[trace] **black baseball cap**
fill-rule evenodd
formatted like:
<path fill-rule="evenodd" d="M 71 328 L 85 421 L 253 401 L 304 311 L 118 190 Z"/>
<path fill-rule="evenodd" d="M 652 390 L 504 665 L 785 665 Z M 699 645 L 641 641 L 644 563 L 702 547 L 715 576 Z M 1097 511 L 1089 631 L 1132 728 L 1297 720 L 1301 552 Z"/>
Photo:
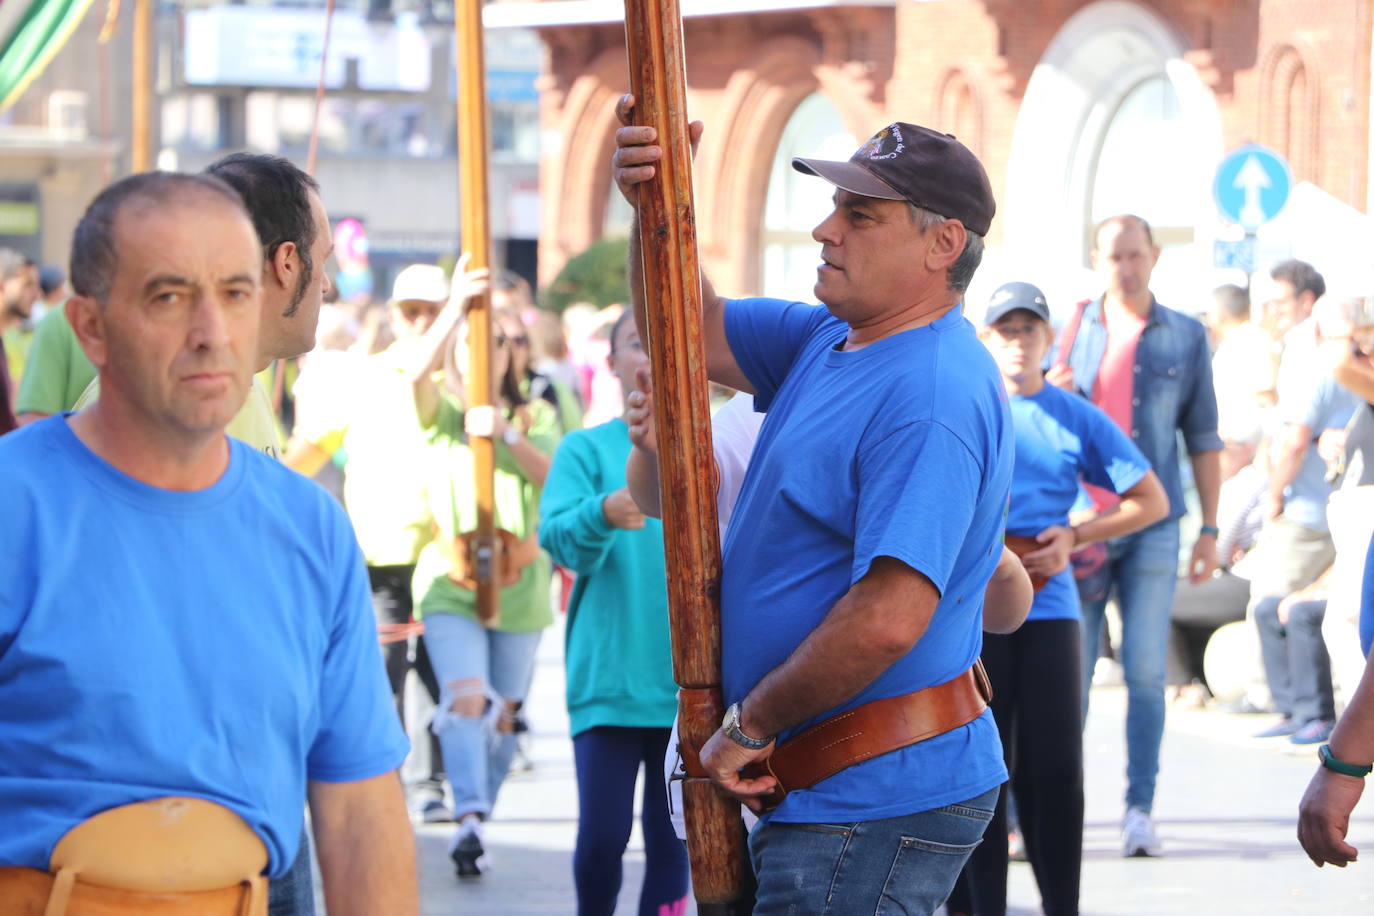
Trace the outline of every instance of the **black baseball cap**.
<path fill-rule="evenodd" d="M 991 326 L 1011 312 L 1018 310 L 1027 310 L 1048 324 L 1051 320 L 1046 298 L 1039 288 L 1030 283 L 1017 281 L 1003 284 L 991 296 L 984 322 L 986 326 Z"/>
<path fill-rule="evenodd" d="M 846 162 L 798 158 L 792 160 L 792 167 L 800 172 L 820 177 L 845 190 L 867 197 L 905 201 L 949 219 L 958 219 L 969 231 L 981 236 L 986 236 L 996 208 L 989 179 L 978 158 L 952 135 L 904 122 L 894 122 L 873 136 Z"/>

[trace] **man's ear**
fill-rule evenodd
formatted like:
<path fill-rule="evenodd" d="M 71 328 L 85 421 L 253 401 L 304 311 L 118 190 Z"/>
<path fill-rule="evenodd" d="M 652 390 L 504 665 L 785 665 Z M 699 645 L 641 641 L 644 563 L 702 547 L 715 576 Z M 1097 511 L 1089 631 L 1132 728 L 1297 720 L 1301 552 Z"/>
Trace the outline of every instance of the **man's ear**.
<path fill-rule="evenodd" d="M 300 269 L 300 262 L 296 244 L 290 241 L 285 241 L 278 245 L 267 263 L 265 273 L 268 281 L 277 285 L 286 290 L 295 290 L 295 278 Z"/>
<path fill-rule="evenodd" d="M 65 307 L 65 314 L 82 349 L 91 363 L 99 369 L 104 367 L 108 358 L 108 349 L 105 324 L 105 310 L 93 297 L 74 295 L 67 300 Z"/>
<path fill-rule="evenodd" d="M 935 235 L 933 243 L 927 252 L 927 268 L 934 272 L 951 267 L 963 252 L 967 238 L 967 230 L 959 220 L 948 220 L 935 226 L 930 231 Z"/>

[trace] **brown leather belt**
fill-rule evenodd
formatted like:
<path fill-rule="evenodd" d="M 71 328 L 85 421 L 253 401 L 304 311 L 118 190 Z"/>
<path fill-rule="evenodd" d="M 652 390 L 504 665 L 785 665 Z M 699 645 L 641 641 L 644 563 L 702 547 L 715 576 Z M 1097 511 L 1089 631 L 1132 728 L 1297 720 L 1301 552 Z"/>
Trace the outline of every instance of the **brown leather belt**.
<path fill-rule="evenodd" d="M 1041 549 L 1047 545 L 1038 542 L 1034 537 L 1019 536 L 1006 534 L 1004 540 L 1005 546 L 1020 558 L 1031 552 Z M 1047 583 L 1050 577 L 1038 574 L 1028 573 L 1034 592 L 1039 592 Z"/>
<path fill-rule="evenodd" d="M 246 885 L 237 885 L 209 891 L 186 891 L 165 893 L 114 889 L 77 881 L 72 887 L 65 912 L 71 916 L 240 916 L 248 912 L 249 890 Z M 44 916 L 56 876 L 28 867 L 0 866 L 0 912 L 7 916 Z"/>
<path fill-rule="evenodd" d="M 778 782 L 778 789 L 764 802 L 767 808 L 776 807 L 789 791 L 807 789 L 854 764 L 906 747 L 966 725 L 982 714 L 992 696 L 991 686 L 980 659 L 972 667 L 950 681 L 900 696 L 872 701 L 820 722 L 779 745 L 770 757 L 742 770 L 748 778 L 771 774 Z M 680 742 L 679 749 L 687 775 L 698 778 L 708 778 L 698 757 L 698 750 Z"/>

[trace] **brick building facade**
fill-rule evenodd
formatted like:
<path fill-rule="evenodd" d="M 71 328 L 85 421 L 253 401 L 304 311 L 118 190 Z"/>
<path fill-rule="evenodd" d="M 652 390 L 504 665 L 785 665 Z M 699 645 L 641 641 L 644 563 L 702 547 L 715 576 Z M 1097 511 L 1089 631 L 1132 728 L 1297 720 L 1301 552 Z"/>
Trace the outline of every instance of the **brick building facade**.
<path fill-rule="evenodd" d="M 1167 267 L 1194 283 L 1210 266 L 1212 240 L 1226 231 L 1217 218 L 1209 187 L 1220 155 L 1243 142 L 1264 142 L 1290 159 L 1296 181 L 1309 182 L 1356 211 L 1369 211 L 1371 0 L 875 0 L 803 0 L 786 9 L 765 0 L 683 0 L 690 108 L 708 126 L 694 171 L 703 260 L 720 290 L 752 294 L 783 283 L 790 293 L 814 267 L 814 245 L 804 267 L 791 263 L 789 245 L 803 252 L 816 207 L 795 199 L 827 195 L 791 181 L 784 164 L 790 156 L 823 153 L 838 158 L 889 120 L 910 120 L 958 134 L 986 163 L 1001 207 L 989 239 L 989 275 L 1041 271 L 1048 289 L 1081 284 L 1090 225 L 1120 208 L 1140 212 L 1160 227 Z M 614 101 L 627 85 L 621 5 L 613 0 L 548 0 L 529 4 L 496 4 L 487 15 L 538 30 L 547 50 L 541 86 L 541 281 L 548 282 L 567 259 L 607 232 L 623 231 L 626 212 L 613 198 L 609 177 Z"/>

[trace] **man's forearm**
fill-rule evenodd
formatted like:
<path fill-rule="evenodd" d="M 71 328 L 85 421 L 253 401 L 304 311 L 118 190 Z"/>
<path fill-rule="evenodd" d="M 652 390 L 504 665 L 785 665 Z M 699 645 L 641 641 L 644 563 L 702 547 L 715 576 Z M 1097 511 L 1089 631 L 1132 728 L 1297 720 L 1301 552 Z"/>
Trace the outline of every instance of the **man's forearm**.
<path fill-rule="evenodd" d="M 776 734 L 853 698 L 911 649 L 926 630 L 940 596 L 928 579 L 895 559 L 878 558 L 866 577 L 855 584 L 783 663 L 763 677 L 741 704 L 741 728 L 746 734 L 756 737 Z"/>
<path fill-rule="evenodd" d="M 1201 511 L 1202 525 L 1215 527 L 1217 523 L 1217 514 L 1221 477 L 1220 450 L 1209 450 L 1191 454 L 1191 463 Z"/>
<path fill-rule="evenodd" d="M 406 811 L 401 785 L 395 772 L 354 783 L 311 783 L 309 795 L 315 841 L 323 881 L 326 906 L 330 916 L 412 916 L 418 912 L 418 891 L 413 832 Z"/>
<path fill-rule="evenodd" d="M 631 449 L 626 468 L 627 487 L 637 507 L 648 517 L 662 518 L 659 469 L 656 455 L 644 449 L 636 447 Z"/>
<path fill-rule="evenodd" d="M 1285 427 L 1284 435 L 1275 454 L 1269 480 L 1269 492 L 1271 500 L 1277 503 L 1283 501 L 1285 491 L 1295 480 L 1305 458 L 1310 433 L 1305 433 L 1306 427 L 1291 426 Z"/>

